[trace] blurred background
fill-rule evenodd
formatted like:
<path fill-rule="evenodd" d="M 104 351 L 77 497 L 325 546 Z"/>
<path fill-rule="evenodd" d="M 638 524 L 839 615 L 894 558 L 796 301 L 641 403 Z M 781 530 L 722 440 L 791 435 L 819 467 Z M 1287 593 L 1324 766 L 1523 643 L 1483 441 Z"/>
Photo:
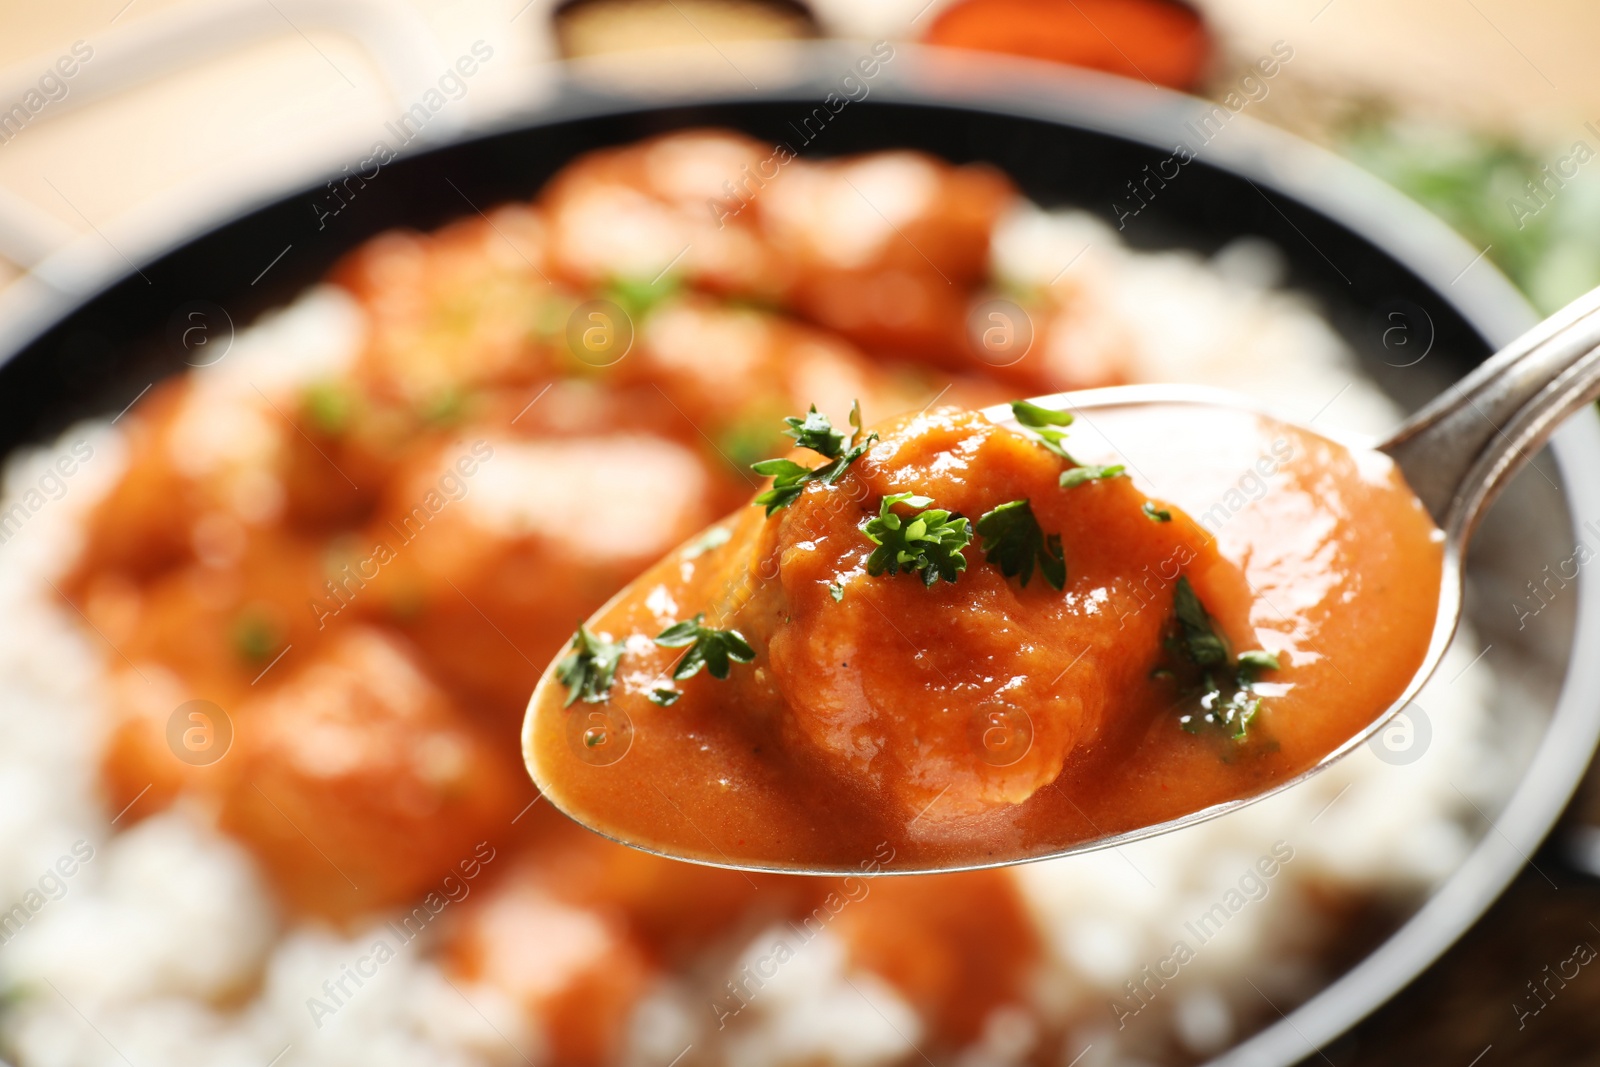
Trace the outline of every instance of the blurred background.
<path fill-rule="evenodd" d="M 674 47 L 710 67 L 726 63 L 719 41 L 838 36 L 927 42 L 1092 66 L 1223 100 L 1274 42 L 1287 42 L 1293 54 L 1248 111 L 1364 165 L 1444 218 L 1512 279 L 1541 311 L 1550 311 L 1600 282 L 1600 73 L 1591 44 L 1600 37 L 1600 6 L 1589 0 L 1205 0 L 1190 6 L 1164 0 L 467 0 L 56 0 L 6 4 L 0 12 L 0 291 L 79 238 L 94 238 L 122 257 L 142 230 L 165 227 L 248 193 L 279 188 L 281 176 L 390 137 L 385 127 L 451 63 L 481 42 L 493 55 L 423 136 L 443 139 L 482 116 L 540 102 L 556 60 L 647 48 Z M 1592 1062 L 1599 1056 L 1600 978 L 1586 974 L 1549 1007 L 1562 1023 L 1523 1034 L 1509 1005 L 1550 954 L 1551 939 L 1600 921 L 1600 888 L 1583 872 L 1600 870 L 1593 800 L 1581 798 L 1535 864 L 1469 937 L 1400 998 L 1315 1062 L 1456 1062 L 1489 1045 L 1497 1061 Z"/>
<path fill-rule="evenodd" d="M 1600 30 L 1600 8 L 1580 0 L 1411 0 L 1205 0 L 1190 7 L 1165 0 L 638 0 L 60 0 L 50 4 L 7 4 L 0 23 L 0 105 L 25 107 L 0 126 L 0 287 L 72 237 L 133 216 L 196 210 L 224 190 L 233 195 L 336 147 L 371 143 L 444 65 L 482 39 L 494 54 L 429 136 L 514 103 L 536 102 L 550 60 L 651 47 L 701 50 L 711 64 L 723 64 L 716 41 L 830 35 L 918 40 L 1094 66 L 1221 98 L 1274 40 L 1287 42 L 1295 56 L 1250 113 L 1350 155 L 1435 210 L 1480 246 L 1545 310 L 1600 281 L 1600 167 L 1587 163 L 1600 144 L 1600 73 L 1587 46 Z M 74 75 L 40 88 L 40 78 L 73 65 Z"/>

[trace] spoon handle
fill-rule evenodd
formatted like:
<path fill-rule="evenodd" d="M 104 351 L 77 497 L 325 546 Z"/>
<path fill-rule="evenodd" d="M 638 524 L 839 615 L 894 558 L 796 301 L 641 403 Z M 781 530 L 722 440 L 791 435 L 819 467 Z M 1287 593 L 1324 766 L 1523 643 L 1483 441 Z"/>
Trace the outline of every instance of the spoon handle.
<path fill-rule="evenodd" d="M 1508 479 L 1525 465 L 1568 416 L 1600 397 L 1600 288 L 1584 295 L 1512 342 L 1409 419 L 1380 448 L 1396 461 L 1411 487 L 1452 542 L 1463 546 L 1484 510 Z"/>

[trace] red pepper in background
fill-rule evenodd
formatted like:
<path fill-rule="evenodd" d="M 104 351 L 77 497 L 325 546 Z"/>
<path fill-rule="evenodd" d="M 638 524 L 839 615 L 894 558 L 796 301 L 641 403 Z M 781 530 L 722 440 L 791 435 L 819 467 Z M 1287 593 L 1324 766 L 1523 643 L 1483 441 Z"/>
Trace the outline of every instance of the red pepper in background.
<path fill-rule="evenodd" d="M 1176 0 L 959 0 L 937 17 L 925 39 L 926 43 L 1015 55 L 1098 69 L 1179 89 L 1193 89 L 1200 81 L 1211 53 L 1211 39 L 1198 12 Z"/>

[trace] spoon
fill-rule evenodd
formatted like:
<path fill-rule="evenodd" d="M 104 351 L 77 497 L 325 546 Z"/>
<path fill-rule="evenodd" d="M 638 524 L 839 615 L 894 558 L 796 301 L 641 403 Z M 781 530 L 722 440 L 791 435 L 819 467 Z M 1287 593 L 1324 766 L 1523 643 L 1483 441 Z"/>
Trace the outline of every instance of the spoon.
<path fill-rule="evenodd" d="M 638 840 L 593 820 L 565 794 L 535 741 L 543 717 L 570 715 L 568 695 L 553 664 L 545 670 L 531 698 L 522 736 L 525 760 L 535 784 L 557 808 L 596 832 L 625 844 L 678 859 L 736 869 L 833 876 L 862 873 L 923 873 L 972 869 L 1060 857 L 1117 846 L 1207 821 L 1299 784 L 1367 741 L 1414 698 L 1439 664 L 1458 624 L 1463 590 L 1463 558 L 1469 538 L 1493 498 L 1568 417 L 1600 396 L 1600 289 L 1576 301 L 1507 346 L 1413 416 L 1381 444 L 1318 432 L 1354 451 L 1378 451 L 1393 461 L 1420 504 L 1443 534 L 1441 584 L 1435 621 L 1425 657 L 1400 696 L 1367 724 L 1304 771 L 1241 796 L 1175 817 L 1074 841 L 1065 847 L 932 861 L 895 862 L 892 848 L 852 860 L 779 862 L 729 853 L 696 820 L 716 819 L 716 812 L 684 811 L 654 781 L 649 784 L 710 849 Z M 1113 409 L 1152 404 L 1259 412 L 1251 402 L 1217 390 L 1179 386 L 1131 386 L 1058 394 L 1031 400 L 1040 407 L 1073 412 L 1087 425 Z M 631 721 L 609 721 L 603 712 L 590 710 L 608 760 L 625 758 L 632 736 Z M 981 412 L 991 423 L 1017 429 L 1011 407 L 999 406 Z M 630 586 L 595 614 L 597 619 L 633 592 Z"/>

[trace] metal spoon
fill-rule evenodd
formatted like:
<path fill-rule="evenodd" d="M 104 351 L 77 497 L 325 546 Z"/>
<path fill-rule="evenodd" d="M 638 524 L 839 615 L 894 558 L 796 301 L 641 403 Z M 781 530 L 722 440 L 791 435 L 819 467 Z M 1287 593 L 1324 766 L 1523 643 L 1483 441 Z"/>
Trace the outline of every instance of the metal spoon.
<path fill-rule="evenodd" d="M 1389 455 L 1445 537 L 1442 582 L 1436 623 L 1425 660 L 1401 696 L 1366 727 L 1305 772 L 1253 794 L 1158 823 L 1079 842 L 1053 852 L 934 867 L 893 864 L 874 869 L 883 873 L 918 873 L 972 869 L 1054 858 L 1121 845 L 1212 819 L 1301 783 L 1368 740 L 1414 698 L 1438 665 L 1458 625 L 1464 581 L 1463 560 L 1468 540 L 1488 505 L 1566 418 L 1600 397 L 1600 292 L 1598 288 L 1565 308 L 1507 346 L 1412 417 L 1381 443 L 1343 438 L 1341 442 L 1354 449 L 1373 449 Z M 1259 405 L 1219 390 L 1181 386 L 1129 386 L 1052 395 L 1032 399 L 1039 406 L 1093 416 L 1094 411 L 1143 404 L 1191 404 L 1260 411 Z M 534 723 L 541 707 L 559 710 L 565 701 L 552 664 L 531 697 L 524 729 L 524 756 L 535 783 L 551 802 L 581 823 L 585 819 L 564 807 L 559 789 L 541 770 L 532 741 Z M 821 875 L 859 874 L 860 867 L 798 867 L 746 861 L 738 857 L 678 854 L 651 847 L 644 850 L 719 867 Z M 993 423 L 1016 427 L 1010 407 L 1000 406 L 982 412 Z"/>

